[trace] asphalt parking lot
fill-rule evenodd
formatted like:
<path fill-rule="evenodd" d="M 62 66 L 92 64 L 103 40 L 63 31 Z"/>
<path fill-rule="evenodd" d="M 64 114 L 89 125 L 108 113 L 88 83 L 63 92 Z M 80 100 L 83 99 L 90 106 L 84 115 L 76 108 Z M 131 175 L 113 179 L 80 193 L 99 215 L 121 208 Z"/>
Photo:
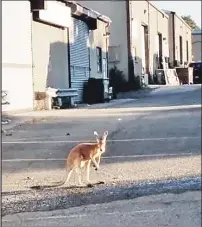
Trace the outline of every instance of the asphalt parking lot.
<path fill-rule="evenodd" d="M 3 179 L 2 189 L 3 193 L 2 201 L 3 215 L 26 212 L 47 211 L 75 207 L 82 205 L 100 204 L 105 203 L 155 194 L 170 193 L 174 190 L 185 192 L 185 191 L 200 190 L 201 161 L 201 86 L 182 86 L 178 89 L 158 89 L 143 99 L 131 100 L 123 104 L 104 109 L 100 108 L 84 110 L 65 112 L 60 117 L 46 118 L 19 126 L 11 130 L 12 136 L 3 135 L 2 154 L 2 163 Z M 28 188 L 33 185 L 45 184 L 62 179 L 63 175 L 64 158 L 73 145 L 83 141 L 94 141 L 93 130 L 101 133 L 108 129 L 109 133 L 106 153 L 101 161 L 101 167 L 99 171 L 91 170 L 91 178 L 93 182 L 104 181 L 106 184 L 89 188 L 82 188 L 68 189 L 68 184 L 61 188 L 33 191 Z M 72 176 L 71 185 L 76 185 L 76 178 Z M 10 226 L 6 221 L 3 226 Z"/>

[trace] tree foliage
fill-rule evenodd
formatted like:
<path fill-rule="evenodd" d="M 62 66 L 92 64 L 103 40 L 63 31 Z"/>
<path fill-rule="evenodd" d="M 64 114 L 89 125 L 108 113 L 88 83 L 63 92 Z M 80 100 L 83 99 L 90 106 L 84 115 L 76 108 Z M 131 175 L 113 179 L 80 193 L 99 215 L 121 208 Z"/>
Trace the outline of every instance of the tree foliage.
<path fill-rule="evenodd" d="M 182 16 L 182 19 L 193 29 L 191 30 L 196 30 L 200 29 L 198 25 L 196 23 L 191 17 L 190 15 L 184 15 L 186 16 Z"/>

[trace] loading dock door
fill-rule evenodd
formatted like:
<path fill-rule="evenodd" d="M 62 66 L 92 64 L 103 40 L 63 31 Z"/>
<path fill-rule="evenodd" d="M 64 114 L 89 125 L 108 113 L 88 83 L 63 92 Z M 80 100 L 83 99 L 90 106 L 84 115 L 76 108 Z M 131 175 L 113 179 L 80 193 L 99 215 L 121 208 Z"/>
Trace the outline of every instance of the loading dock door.
<path fill-rule="evenodd" d="M 90 54 L 88 45 L 89 39 L 89 31 L 88 27 L 86 23 L 80 20 L 73 18 L 72 17 L 73 22 L 73 26 L 69 29 L 70 35 L 70 44 L 69 42 L 70 50 L 70 58 L 71 80 L 71 87 L 77 89 L 78 93 L 78 95 L 75 99 L 76 103 L 81 103 L 83 100 L 83 94 L 84 86 L 85 82 L 87 82 L 90 75 L 90 70 L 89 66 L 90 62 Z"/>
<path fill-rule="evenodd" d="M 142 62 L 142 73 L 143 75 L 146 71 L 146 57 L 145 42 L 145 27 L 143 26 L 141 26 L 141 36 L 142 44 L 141 42 L 142 52 L 142 56 L 141 54 Z"/>

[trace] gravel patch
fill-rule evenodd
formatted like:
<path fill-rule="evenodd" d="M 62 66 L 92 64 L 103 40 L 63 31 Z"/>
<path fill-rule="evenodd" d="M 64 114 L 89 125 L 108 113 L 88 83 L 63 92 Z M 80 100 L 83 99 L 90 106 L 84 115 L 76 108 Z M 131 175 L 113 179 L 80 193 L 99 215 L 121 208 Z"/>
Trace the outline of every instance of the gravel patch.
<path fill-rule="evenodd" d="M 2 216 L 10 214 L 26 212 L 42 211 L 46 211 L 62 209 L 67 209 L 71 207 L 75 207 L 83 205 L 94 204 L 98 204 L 110 202 L 118 200 L 131 199 L 136 198 L 142 196 L 159 194 L 164 193 L 180 193 L 191 190 L 201 190 L 201 177 L 195 177 L 191 178 L 175 179 L 170 179 L 163 181 L 132 182 L 119 182 L 115 184 L 110 184 L 95 186 L 92 188 L 71 188 L 67 187 L 61 188 L 39 190 L 35 190 L 7 192 L 2 192 Z"/>

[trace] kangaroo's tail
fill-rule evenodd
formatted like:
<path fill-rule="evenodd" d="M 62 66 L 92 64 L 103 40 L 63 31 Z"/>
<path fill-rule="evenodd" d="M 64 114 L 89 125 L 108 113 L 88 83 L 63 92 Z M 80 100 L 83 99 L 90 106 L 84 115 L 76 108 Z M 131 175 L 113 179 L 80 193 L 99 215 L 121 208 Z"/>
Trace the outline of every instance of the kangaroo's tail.
<path fill-rule="evenodd" d="M 57 182 L 52 183 L 54 184 L 48 185 L 40 185 L 32 186 L 29 188 L 34 189 L 40 189 L 49 188 L 58 187 L 64 185 L 66 182 L 68 177 L 68 173 L 67 170 L 63 181 Z"/>

